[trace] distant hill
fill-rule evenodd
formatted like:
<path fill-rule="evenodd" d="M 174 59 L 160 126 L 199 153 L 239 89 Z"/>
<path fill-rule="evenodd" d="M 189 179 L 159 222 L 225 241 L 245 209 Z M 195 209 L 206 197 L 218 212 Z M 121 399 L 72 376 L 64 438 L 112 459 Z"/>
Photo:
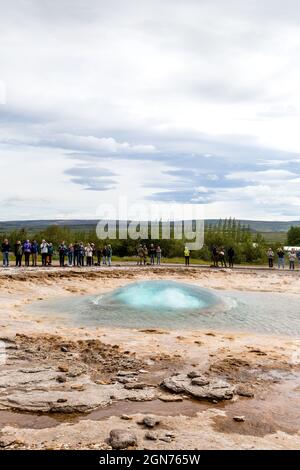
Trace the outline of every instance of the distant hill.
<path fill-rule="evenodd" d="M 287 232 L 291 226 L 300 226 L 300 221 L 284 221 L 286 222 L 278 221 L 263 221 L 243 220 L 239 220 L 243 225 L 250 226 L 250 229 L 254 232 Z M 214 224 L 218 223 L 218 220 L 214 219 L 209 219 L 204 222 Z"/>
<path fill-rule="evenodd" d="M 38 220 L 16 221 L 0 221 L 0 233 L 9 232 L 13 230 L 17 230 L 25 227 L 30 232 L 36 232 L 44 229 L 52 225 L 56 225 L 62 227 L 67 227 L 73 230 L 78 230 L 82 231 L 87 230 L 93 230 L 99 220 L 78 220 Z M 250 227 L 253 232 L 272 233 L 277 232 L 286 233 L 291 226 L 300 226 L 300 221 L 290 221 L 286 222 L 276 221 L 264 221 L 242 220 L 240 222 L 245 225 Z M 214 225 L 218 223 L 218 219 L 206 219 L 205 223 Z"/>

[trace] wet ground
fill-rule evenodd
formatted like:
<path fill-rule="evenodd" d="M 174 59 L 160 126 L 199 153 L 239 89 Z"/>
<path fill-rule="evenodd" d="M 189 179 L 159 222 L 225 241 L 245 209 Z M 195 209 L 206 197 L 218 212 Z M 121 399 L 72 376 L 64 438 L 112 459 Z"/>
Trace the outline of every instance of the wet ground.
<path fill-rule="evenodd" d="M 0 404 L 7 408 L 0 410 L 0 447 L 11 448 L 87 448 L 91 445 L 103 445 L 112 427 L 131 428 L 139 437 L 139 448 L 193 448 L 197 446 L 211 448 L 300 448 L 300 349 L 298 337 L 252 335 L 233 331 L 221 332 L 208 329 L 187 331 L 169 330 L 153 327 L 134 329 L 71 327 L 53 322 L 54 317 L 45 320 L 32 312 L 24 310 L 24 305 L 58 296 L 96 295 L 100 286 L 104 293 L 137 278 L 129 271 L 126 279 L 116 270 L 108 277 L 92 272 L 82 277 L 79 273 L 59 274 L 40 278 L 34 272 L 32 279 L 13 280 L 10 284 L 0 282 L 2 339 L 7 342 L 8 361 L 1 369 L 3 377 L 8 369 L 16 372 L 7 376 L 11 385 L 2 386 Z M 133 370 L 147 370 L 138 376 L 154 394 L 153 398 L 140 401 L 124 399 L 112 399 L 109 404 L 87 412 L 23 412 L 22 401 L 29 389 L 33 390 L 31 407 L 36 405 L 43 392 L 47 403 L 48 385 L 69 399 L 73 383 L 86 380 L 87 385 L 113 384 L 120 369 Z M 221 378 L 238 387 L 245 386 L 248 397 L 236 394 L 233 399 L 216 402 L 195 399 L 183 394 L 176 395 L 177 402 L 159 400 L 159 394 L 175 396 L 160 387 L 161 380 L 171 375 L 199 368 L 211 378 Z M 145 429 L 138 428 L 136 422 L 136 414 L 162 416 L 163 425 L 157 427 L 160 434 L 166 429 L 175 432 L 176 438 L 173 443 L 158 441 L 150 445 L 144 438 Z M 214 281 L 214 287 L 226 287 L 225 279 L 241 283 L 241 277 L 218 272 L 219 278 L 191 271 L 188 280 L 206 286 Z M 54 374 L 49 382 L 19 385 L 14 382 L 14 375 L 22 378 L 22 369 L 40 367 L 43 373 Z M 247 276 L 239 288 L 247 289 L 250 278 L 255 280 L 255 288 L 280 289 L 289 276 L 261 278 L 254 274 L 252 278 Z M 15 411 L 13 403 L 7 406 L 5 390 L 19 396 L 19 410 Z M 83 386 L 80 393 L 82 403 L 89 398 Z M 276 297 L 288 308 L 285 296 L 277 293 Z M 124 414 L 134 419 L 122 419 Z M 238 422 L 236 416 L 245 417 Z"/>

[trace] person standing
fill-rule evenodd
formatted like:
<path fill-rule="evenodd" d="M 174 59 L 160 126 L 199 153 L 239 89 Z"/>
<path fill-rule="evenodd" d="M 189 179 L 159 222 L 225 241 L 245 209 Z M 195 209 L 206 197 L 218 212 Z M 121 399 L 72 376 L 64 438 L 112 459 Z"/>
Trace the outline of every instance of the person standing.
<path fill-rule="evenodd" d="M 296 253 L 294 249 L 292 249 L 289 254 L 289 269 L 291 270 L 295 270 L 295 262 L 297 257 Z"/>
<path fill-rule="evenodd" d="M 233 268 L 233 265 L 235 253 L 234 249 L 231 245 L 231 248 L 230 246 L 227 253 L 228 255 L 229 268 Z"/>
<path fill-rule="evenodd" d="M 30 258 L 32 246 L 29 240 L 26 240 L 23 245 L 23 250 L 25 258 L 25 266 L 28 267 L 29 267 L 30 262 Z"/>
<path fill-rule="evenodd" d="M 95 245 L 94 243 L 91 243 L 92 253 L 92 266 L 94 266 L 94 258 L 96 254 L 96 250 Z"/>
<path fill-rule="evenodd" d="M 9 254 L 11 250 L 11 248 L 8 239 L 4 239 L 1 249 L 3 257 L 3 267 L 9 267 Z"/>
<path fill-rule="evenodd" d="M 79 249 L 79 265 L 83 267 L 84 265 L 85 252 L 85 248 L 83 242 L 80 242 Z"/>
<path fill-rule="evenodd" d="M 69 267 L 72 267 L 74 264 L 74 248 L 73 244 L 69 244 L 68 249 L 68 263 Z"/>
<path fill-rule="evenodd" d="M 59 254 L 60 267 L 64 267 L 65 265 L 65 258 L 67 251 L 67 247 L 64 241 L 62 241 L 58 248 Z"/>
<path fill-rule="evenodd" d="M 35 267 L 37 266 L 37 262 L 38 256 L 39 246 L 36 240 L 34 240 L 31 246 L 31 252 L 32 262 L 32 266 Z"/>
<path fill-rule="evenodd" d="M 154 265 L 155 262 L 156 250 L 153 243 L 152 245 L 151 243 L 150 248 L 150 264 L 153 265 Z"/>
<path fill-rule="evenodd" d="M 21 267 L 22 265 L 23 248 L 22 245 L 21 241 L 17 241 L 15 245 L 15 250 L 14 250 L 16 261 L 16 267 Z"/>
<path fill-rule="evenodd" d="M 108 266 L 111 266 L 112 260 L 112 248 L 110 244 L 107 247 L 107 256 Z"/>
<path fill-rule="evenodd" d="M 74 245 L 74 266 L 79 266 L 79 243 L 76 241 Z"/>
<path fill-rule="evenodd" d="M 218 251 L 216 246 L 214 245 L 212 249 L 212 253 L 213 265 L 214 267 L 218 267 Z"/>
<path fill-rule="evenodd" d="M 87 262 L 87 266 L 90 267 L 92 266 L 92 261 L 93 253 L 92 246 L 88 243 L 85 249 L 86 260 Z"/>
<path fill-rule="evenodd" d="M 189 266 L 190 258 L 190 251 L 188 247 L 186 246 L 185 245 L 184 252 L 185 262 L 185 266 Z"/>
<path fill-rule="evenodd" d="M 48 252 L 46 258 L 46 263 L 48 266 L 52 266 L 52 260 L 54 252 L 53 244 L 50 242 L 48 245 Z"/>
<path fill-rule="evenodd" d="M 143 264 L 146 265 L 147 263 L 148 250 L 146 245 L 144 243 L 143 248 Z"/>
<path fill-rule="evenodd" d="M 137 252 L 138 256 L 138 260 L 137 265 L 138 265 L 142 266 L 143 262 L 144 254 L 144 252 L 142 244 L 141 243 L 138 247 Z"/>
<path fill-rule="evenodd" d="M 160 265 L 161 263 L 161 247 L 159 246 L 157 246 L 156 251 L 157 265 Z"/>
<path fill-rule="evenodd" d="M 105 265 L 107 264 L 107 247 L 106 244 L 103 248 L 102 253 L 102 264 Z"/>
<path fill-rule="evenodd" d="M 267 250 L 267 255 L 269 268 L 273 268 L 274 254 L 274 253 L 271 247 Z"/>
<path fill-rule="evenodd" d="M 42 240 L 42 242 L 40 246 L 40 250 L 42 258 L 42 265 L 44 268 L 47 264 L 48 248 L 48 242 L 47 244 L 46 240 Z"/>
<path fill-rule="evenodd" d="M 219 252 L 218 254 L 220 262 L 221 262 L 221 267 L 223 267 L 227 268 L 225 256 L 225 252 L 224 247 L 222 247 Z"/>
<path fill-rule="evenodd" d="M 101 266 L 101 265 L 102 249 L 98 246 L 96 250 L 97 264 L 97 266 Z"/>
<path fill-rule="evenodd" d="M 277 249 L 278 263 L 278 269 L 280 269 L 282 267 L 283 270 L 285 266 L 285 255 L 284 251 L 282 247 L 280 247 Z"/>

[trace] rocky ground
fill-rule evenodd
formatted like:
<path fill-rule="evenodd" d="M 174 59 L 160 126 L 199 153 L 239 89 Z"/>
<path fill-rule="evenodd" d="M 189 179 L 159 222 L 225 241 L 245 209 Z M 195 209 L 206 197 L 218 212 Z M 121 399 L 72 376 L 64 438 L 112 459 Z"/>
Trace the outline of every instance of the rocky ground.
<path fill-rule="evenodd" d="M 114 268 L 110 269 L 72 270 L 0 271 L 0 338 L 5 348 L 0 349 L 1 370 L 0 383 L 0 449 L 93 448 L 99 449 L 122 448 L 153 449 L 222 449 L 249 448 L 300 449 L 300 410 L 299 403 L 300 381 L 299 339 L 241 333 L 206 331 L 168 331 L 159 329 L 71 328 L 57 323 L 51 319 L 40 318 L 28 308 L 31 302 L 59 297 L 104 292 L 137 279 L 179 279 L 219 289 L 287 292 L 296 293 L 300 286 L 298 277 L 285 273 L 217 271 L 205 269 L 164 268 L 160 269 Z"/>

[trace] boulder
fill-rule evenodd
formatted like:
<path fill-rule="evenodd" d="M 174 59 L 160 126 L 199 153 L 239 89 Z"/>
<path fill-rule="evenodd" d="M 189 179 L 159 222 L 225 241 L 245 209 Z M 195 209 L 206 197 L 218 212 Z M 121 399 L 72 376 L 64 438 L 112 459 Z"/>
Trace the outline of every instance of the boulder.
<path fill-rule="evenodd" d="M 154 441 L 158 440 L 158 435 L 155 433 L 151 431 L 147 431 L 145 434 L 145 439 Z"/>
<path fill-rule="evenodd" d="M 141 422 L 140 424 L 144 424 L 145 426 L 149 428 L 153 428 L 160 423 L 160 420 L 157 418 L 150 416 L 146 416 Z"/>
<path fill-rule="evenodd" d="M 120 449 L 125 449 L 131 446 L 136 446 L 137 444 L 137 439 L 136 435 L 132 432 L 128 430 L 117 429 L 113 429 L 110 433 L 109 443 L 113 449 L 122 450 Z"/>
<path fill-rule="evenodd" d="M 215 400 L 219 401 L 220 400 L 231 399 L 235 393 L 235 387 L 228 383 L 227 381 L 215 378 L 207 379 L 203 380 L 199 379 L 197 384 L 193 383 L 196 379 L 190 379 L 187 375 L 183 374 L 175 375 L 165 379 L 164 380 L 161 385 L 162 387 L 166 388 L 174 393 L 186 393 L 197 399 L 201 400 L 202 399 Z"/>

